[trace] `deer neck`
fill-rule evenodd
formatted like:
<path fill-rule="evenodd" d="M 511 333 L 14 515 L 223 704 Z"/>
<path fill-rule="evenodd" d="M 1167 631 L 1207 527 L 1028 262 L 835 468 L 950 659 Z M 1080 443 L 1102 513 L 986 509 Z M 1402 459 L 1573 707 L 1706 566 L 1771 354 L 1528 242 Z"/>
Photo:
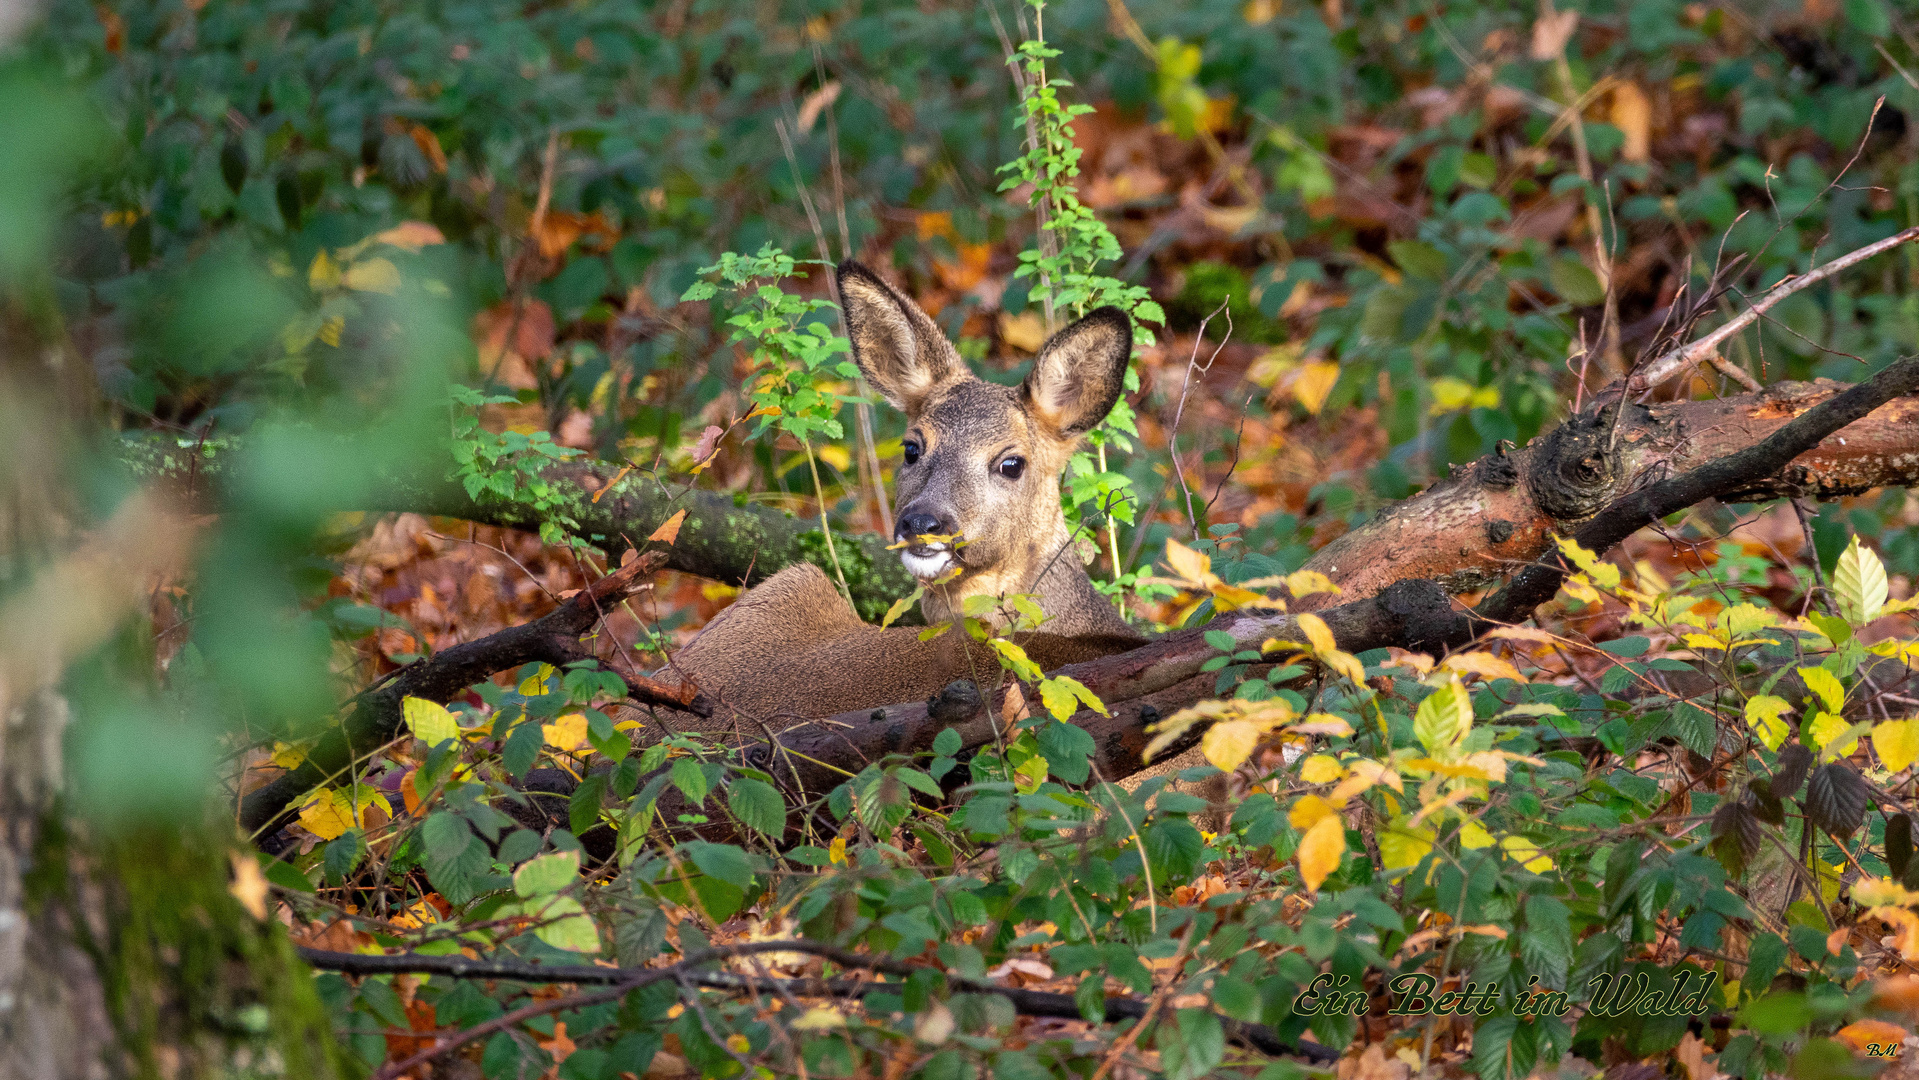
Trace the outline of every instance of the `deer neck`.
<path fill-rule="evenodd" d="M 979 595 L 998 598 L 1024 594 L 1034 596 L 1046 618 L 1040 629 L 1048 633 L 1070 637 L 1135 633 L 1093 584 L 1072 542 L 1073 537 L 1061 513 L 1053 525 L 1020 552 L 1020 557 L 986 570 L 969 571 L 948 585 L 928 589 L 921 602 L 923 616 L 930 625 L 954 621 L 962 614 L 966 599 Z M 997 624 L 1001 618 L 997 606 L 984 620 Z"/>

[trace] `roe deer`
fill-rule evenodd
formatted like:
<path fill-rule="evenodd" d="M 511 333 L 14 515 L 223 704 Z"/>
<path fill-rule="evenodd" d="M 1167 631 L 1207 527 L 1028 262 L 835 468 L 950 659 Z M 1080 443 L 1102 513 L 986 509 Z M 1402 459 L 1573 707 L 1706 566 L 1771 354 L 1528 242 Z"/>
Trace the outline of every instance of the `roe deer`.
<path fill-rule="evenodd" d="M 1102 307 L 1054 335 L 1039 351 L 1028 379 L 1014 389 L 975 378 L 934 321 L 865 266 L 848 261 L 837 272 L 854 360 L 869 382 L 909 420 L 898 470 L 895 538 L 913 544 L 901 553 L 907 569 L 924 582 L 957 567 L 956 578 L 927 590 L 921 608 L 929 624 L 956 619 L 967 597 L 1033 594 L 1047 618 L 1040 628 L 1014 636 L 1043 670 L 1130 649 L 1144 642 L 1095 588 L 1077 555 L 1060 503 L 1060 479 L 1075 445 L 1118 401 L 1133 339 L 1129 318 L 1117 308 Z M 922 641 L 915 627 L 880 628 L 864 623 L 818 567 L 802 564 L 785 568 L 725 609 L 677 655 L 674 666 L 718 705 L 714 718 L 688 727 L 732 730 L 735 713 L 780 727 L 846 711 L 926 698 L 962 676 L 988 686 L 999 666 L 963 632 Z M 921 538 L 956 536 L 962 543 Z"/>

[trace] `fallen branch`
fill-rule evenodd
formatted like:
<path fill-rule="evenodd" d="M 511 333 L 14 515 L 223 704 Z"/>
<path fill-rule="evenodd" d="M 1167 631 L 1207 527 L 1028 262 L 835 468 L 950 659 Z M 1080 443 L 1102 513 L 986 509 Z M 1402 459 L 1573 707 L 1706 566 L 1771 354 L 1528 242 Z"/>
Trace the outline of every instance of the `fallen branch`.
<path fill-rule="evenodd" d="M 300 765 L 243 797 L 238 822 L 249 835 L 264 835 L 281 825 L 291 802 L 344 771 L 356 757 L 390 742 L 401 731 L 404 699 L 416 697 L 444 704 L 500 671 L 539 661 L 558 668 L 595 657 L 580 644 L 580 637 L 598 623 L 605 610 L 638 590 L 642 578 L 657 571 L 668 559 L 664 551 L 645 553 L 579 592 L 543 618 L 453 647 L 403 668 L 358 696 L 346 721 L 326 732 Z M 712 708 L 688 686 L 672 687 L 651 679 L 629 681 L 630 695 L 638 704 L 665 706 L 707 716 Z"/>
<path fill-rule="evenodd" d="M 1840 256 L 1804 274 L 1786 278 L 1753 302 L 1742 312 L 1699 339 L 1668 351 L 1634 372 L 1627 382 L 1628 392 L 1635 393 L 1650 389 L 1716 355 L 1724 342 L 1751 325 L 1788 296 L 1817 284 L 1840 272 L 1903 244 L 1919 239 L 1919 225 Z"/>
<path fill-rule="evenodd" d="M 619 968 L 590 965 L 542 965 L 513 961 L 478 961 L 461 956 L 371 955 L 299 948 L 300 956 L 314 967 L 360 976 L 405 973 L 548 984 L 604 985 L 613 989 L 593 994 L 540 1002 L 454 1035 L 376 1073 L 376 1080 L 397 1076 L 458 1047 L 540 1014 L 616 999 L 631 990 L 663 981 L 734 993 L 775 993 L 795 997 L 832 997 L 856 999 L 872 993 L 898 993 L 899 984 L 860 980 L 781 979 L 697 970 L 723 959 L 770 953 L 802 953 L 819 957 L 848 970 L 865 970 L 901 978 L 939 969 L 846 950 L 803 939 L 743 943 L 700 951 L 675 964 L 660 968 Z M 1072 995 L 1008 987 L 940 972 L 954 991 L 1000 996 L 1023 1015 L 1071 1019 L 1085 1019 Z M 1321 1064 L 1337 1060 L 1339 1051 L 1314 1042 L 1290 1043 L 1268 1027 L 1218 1016 L 1229 1037 L 1270 1055 L 1293 1054 Z M 1127 997 L 1107 997 L 1104 1018 L 1108 1023 L 1145 1017 L 1150 1003 Z"/>

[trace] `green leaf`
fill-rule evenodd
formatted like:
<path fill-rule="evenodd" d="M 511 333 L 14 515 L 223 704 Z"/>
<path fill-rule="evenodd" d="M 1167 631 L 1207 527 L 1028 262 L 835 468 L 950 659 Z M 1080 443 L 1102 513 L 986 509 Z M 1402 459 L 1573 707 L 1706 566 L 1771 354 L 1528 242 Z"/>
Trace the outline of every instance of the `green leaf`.
<path fill-rule="evenodd" d="M 529 860 L 514 873 L 512 880 L 515 893 L 523 899 L 531 899 L 556 894 L 578 879 L 580 868 L 579 851 L 562 851 L 540 856 Z"/>
<path fill-rule="evenodd" d="M 758 779 L 740 778 L 732 781 L 728 791 L 728 808 L 739 820 L 757 832 L 772 838 L 778 838 L 785 832 L 786 808 L 782 794 L 772 785 Z"/>
<path fill-rule="evenodd" d="M 1681 743 L 1701 757 L 1711 758 L 1717 747 L 1717 721 L 1712 713 L 1690 702 L 1682 701 L 1675 705 L 1671 713 L 1673 728 Z"/>
<path fill-rule="evenodd" d="M 1853 626 L 1863 626 L 1877 619 L 1888 597 L 1888 580 L 1884 565 L 1875 553 L 1861 544 L 1855 534 L 1838 560 L 1833 577 L 1833 586 L 1842 616 Z"/>
<path fill-rule="evenodd" d="M 578 901 L 568 897 L 556 897 L 539 910 L 536 917 L 540 922 L 533 931 L 538 939 L 552 947 L 575 952 L 592 953 L 601 950 L 597 928 Z"/>
<path fill-rule="evenodd" d="M 1414 240 L 1401 240 L 1387 243 L 1387 249 L 1394 263 L 1409 276 L 1423 280 L 1435 282 L 1443 280 L 1446 276 L 1447 262 L 1445 255 L 1436 247 L 1428 243 Z"/>
<path fill-rule="evenodd" d="M 315 892 L 315 887 L 306 875 L 288 863 L 275 859 L 265 864 L 264 871 L 265 876 L 272 884 L 291 891 L 310 894 Z"/>
<path fill-rule="evenodd" d="M 1604 300 L 1604 289 L 1595 273 L 1576 257 L 1568 255 L 1553 259 L 1548 265 L 1548 279 L 1553 292 L 1567 302 L 1576 306 L 1590 306 Z"/>
<path fill-rule="evenodd" d="M 962 739 L 958 731 L 952 728 L 945 728 L 939 732 L 934 741 L 932 747 L 934 753 L 944 757 L 952 757 L 958 753 L 962 745 Z"/>
<path fill-rule="evenodd" d="M 702 841 L 690 841 L 682 846 L 681 851 L 702 872 L 743 890 L 751 886 L 754 875 L 752 864 L 743 850 L 736 846 Z"/>
<path fill-rule="evenodd" d="M 460 727 L 451 712 L 442 705 L 425 699 L 409 696 L 403 701 L 403 714 L 409 730 L 430 748 L 450 740 L 457 740 L 460 736 Z"/>
<path fill-rule="evenodd" d="M 683 757 L 674 760 L 670 771 L 671 781 L 695 806 L 703 807 L 705 798 L 709 790 L 707 775 L 700 762 L 691 758 Z"/>
<path fill-rule="evenodd" d="M 1455 677 L 1421 701 L 1416 711 L 1414 722 L 1414 734 L 1429 753 L 1436 755 L 1457 745 L 1470 728 L 1473 716 L 1471 703 L 1463 684 Z"/>
<path fill-rule="evenodd" d="M 597 824 L 608 780 L 608 773 L 602 771 L 589 773 L 576 788 L 569 801 L 568 828 L 578 837 Z"/>
<path fill-rule="evenodd" d="M 492 862 L 485 844 L 475 837 L 465 819 L 451 813 L 439 812 L 428 817 L 422 828 L 421 839 L 425 852 L 423 860 L 430 883 L 452 904 L 459 906 L 470 902 L 487 882 L 487 872 Z"/>
<path fill-rule="evenodd" d="M 1797 670 L 1808 690 L 1819 697 L 1830 711 L 1837 713 L 1842 712 L 1845 695 L 1844 687 L 1832 672 L 1822 667 L 1801 667 Z"/>
<path fill-rule="evenodd" d="M 1749 1028 L 1758 1034 L 1775 1038 L 1793 1034 L 1805 1028 L 1814 1018 L 1803 993 L 1781 991 L 1770 993 L 1748 1004 L 1738 1012 L 1739 1025 Z"/>
<path fill-rule="evenodd" d="M 1098 748 L 1092 736 L 1082 728 L 1072 724 L 1054 722 L 1043 725 L 1036 734 L 1041 755 L 1046 759 L 1051 774 L 1067 784 L 1084 784 L 1091 773 L 1090 758 Z"/>
<path fill-rule="evenodd" d="M 357 828 L 350 828 L 326 845 L 323 858 L 324 874 L 329 882 L 343 882 L 354 870 L 365 856 L 366 846 L 363 832 Z"/>

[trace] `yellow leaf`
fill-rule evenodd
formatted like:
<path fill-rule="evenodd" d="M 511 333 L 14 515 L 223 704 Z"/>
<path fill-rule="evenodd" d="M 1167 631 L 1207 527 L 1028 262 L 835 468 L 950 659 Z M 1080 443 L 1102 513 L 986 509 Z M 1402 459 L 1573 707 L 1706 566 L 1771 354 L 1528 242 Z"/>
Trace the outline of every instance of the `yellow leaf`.
<path fill-rule="evenodd" d="M 290 770 L 298 767 L 305 760 L 307 751 L 305 742 L 293 744 L 278 742 L 273 745 L 272 764 Z"/>
<path fill-rule="evenodd" d="M 1415 866 L 1431 851 L 1436 833 L 1432 826 L 1413 826 L 1402 816 L 1392 821 L 1378 836 L 1381 861 L 1385 869 L 1391 870 Z"/>
<path fill-rule="evenodd" d="M 992 638 L 989 643 L 994 650 L 1000 654 L 1002 666 L 1022 680 L 1038 680 L 1043 674 L 1039 668 L 1028 656 L 1024 649 L 1013 642 L 999 638 Z"/>
<path fill-rule="evenodd" d="M 1335 814 L 1321 818 L 1306 833 L 1300 844 L 1297 854 L 1303 880 L 1309 890 L 1316 892 L 1325 879 L 1337 869 L 1346 848 L 1344 822 Z"/>
<path fill-rule="evenodd" d="M 1822 667 L 1801 667 L 1796 670 L 1808 689 L 1819 696 L 1829 710 L 1835 712 L 1842 711 L 1845 694 L 1843 686 L 1832 672 Z"/>
<path fill-rule="evenodd" d="M 1319 654 L 1318 658 L 1324 665 L 1335 673 L 1357 684 L 1363 684 L 1365 680 L 1364 667 L 1353 654 L 1337 649 L 1331 649 Z"/>
<path fill-rule="evenodd" d="M 1309 757 L 1301 764 L 1300 776 L 1302 781 L 1311 784 L 1320 784 L 1332 782 L 1342 778 L 1346 771 L 1331 755 L 1317 754 Z"/>
<path fill-rule="evenodd" d="M 1224 612 L 1256 607 L 1274 608 L 1284 610 L 1285 606 L 1284 601 L 1274 599 L 1257 592 L 1221 581 L 1214 581 L 1210 586 L 1217 610 Z"/>
<path fill-rule="evenodd" d="M 1915 760 L 1919 760 L 1919 719 L 1880 722 L 1872 731 L 1873 746 L 1881 761 L 1890 772 L 1897 773 L 1912 765 Z"/>
<path fill-rule="evenodd" d="M 356 291 L 380 293 L 390 295 L 400 292 L 401 279 L 398 269 L 389 259 L 375 257 L 355 263 L 346 270 L 343 280 L 347 287 Z"/>
<path fill-rule="evenodd" d="M 1338 808 L 1321 796 L 1309 794 L 1298 799 L 1288 813 L 1289 823 L 1296 829 L 1305 830 L 1309 829 L 1327 817 L 1338 817 Z"/>
<path fill-rule="evenodd" d="M 303 827 L 322 840 L 336 839 L 353 826 L 353 812 L 350 803 L 340 793 L 332 789 L 321 788 L 312 792 L 302 804 L 298 813 L 299 820 Z"/>
<path fill-rule="evenodd" d="M 574 713 L 561 716 L 552 723 L 542 725 L 541 729 L 545 743 L 551 748 L 561 751 L 571 751 L 585 744 L 589 726 L 586 716 L 582 713 Z"/>
<path fill-rule="evenodd" d="M 1377 784 L 1382 783 L 1399 793 L 1404 791 L 1403 783 L 1398 772 L 1374 760 L 1361 758 L 1351 762 L 1349 768 L 1354 777 L 1365 777 L 1370 783 Z"/>
<path fill-rule="evenodd" d="M 1297 616 L 1297 622 L 1302 632 L 1307 638 L 1314 652 L 1320 654 L 1337 651 L 1337 642 L 1330 629 L 1324 621 L 1315 615 L 1308 613 Z"/>
<path fill-rule="evenodd" d="M 1692 632 L 1683 635 L 1683 642 L 1688 646 L 1695 649 L 1707 649 L 1723 651 L 1729 648 L 1729 643 L 1720 639 L 1707 634 Z"/>
<path fill-rule="evenodd" d="M 1866 907 L 1893 906 L 1911 906 L 1919 901 L 1919 893 L 1907 889 L 1888 878 L 1862 878 L 1855 882 L 1851 890 L 1854 903 Z"/>
<path fill-rule="evenodd" d="M 1201 750 L 1207 760 L 1222 771 L 1231 772 L 1245 762 L 1257 747 L 1263 734 L 1260 728 L 1244 719 L 1221 722 L 1217 722 L 1208 729 L 1201 738 Z"/>
<path fill-rule="evenodd" d="M 1791 732 L 1781 717 L 1792 708 L 1786 700 L 1772 695 L 1757 695 L 1747 700 L 1744 711 L 1746 721 L 1769 750 L 1777 751 Z"/>
<path fill-rule="evenodd" d="M 540 696 L 551 692 L 558 687 L 557 670 L 549 665 L 541 663 L 534 674 L 521 681 L 517 689 L 519 694 L 529 697 Z"/>
<path fill-rule="evenodd" d="M 1603 598 L 1592 585 L 1584 574 L 1573 574 L 1562 583 L 1562 591 L 1585 604 L 1596 605 L 1603 603 Z"/>
<path fill-rule="evenodd" d="M 1717 617 L 1718 627 L 1733 638 L 1778 625 L 1781 619 L 1776 609 L 1750 604 L 1739 604 L 1722 610 Z"/>
<path fill-rule="evenodd" d="M 1040 687 L 1042 703 L 1056 719 L 1064 721 L 1079 711 L 1082 706 L 1104 715 L 1111 715 L 1098 696 L 1082 683 L 1069 676 L 1060 675 L 1042 680 Z"/>
<path fill-rule="evenodd" d="M 1919 916 L 1903 907 L 1882 906 L 1870 909 L 1867 914 L 1885 921 L 1895 928 L 1895 945 L 1900 951 L 1902 956 L 1907 962 L 1919 961 Z"/>
<path fill-rule="evenodd" d="M 1168 566 L 1177 577 L 1195 587 L 1204 587 L 1211 577 L 1209 557 L 1174 540 L 1168 538 L 1165 558 Z"/>
<path fill-rule="evenodd" d="M 1046 325 L 1038 310 L 1028 310 L 1016 316 L 1002 313 L 999 318 L 1000 339 L 1025 353 L 1036 353 L 1047 338 Z"/>
<path fill-rule="evenodd" d="M 1543 873 L 1554 868 L 1555 862 L 1548 856 L 1543 854 L 1534 842 L 1522 836 L 1509 835 L 1500 840 L 1500 846 L 1507 856 L 1520 864 L 1527 870 L 1534 873 Z"/>
<path fill-rule="evenodd" d="M 1350 737 L 1352 733 L 1351 725 L 1342 718 L 1329 713 L 1312 713 L 1291 728 L 1294 733 L 1312 735 L 1324 735 L 1340 738 Z"/>
<path fill-rule="evenodd" d="M 1461 846 L 1469 850 L 1477 850 L 1492 846 L 1495 842 L 1493 836 L 1475 819 L 1468 819 L 1462 822 L 1459 838 Z"/>
<path fill-rule="evenodd" d="M 838 1029 L 846 1026 L 846 1017 L 834 1008 L 823 1006 L 816 1006 L 809 1009 L 799 1017 L 791 1021 L 789 1025 L 793 1030 L 808 1031 L 821 1031 Z"/>
<path fill-rule="evenodd" d="M 850 453 L 846 447 L 836 444 L 829 444 L 816 448 L 816 452 L 820 460 L 825 462 L 843 474 L 853 467 L 852 459 Z"/>
<path fill-rule="evenodd" d="M 1562 554 L 1584 574 L 1591 583 L 1607 589 L 1617 588 L 1620 581 L 1619 568 L 1613 564 L 1601 562 L 1596 554 L 1585 548 L 1572 538 L 1555 536 L 1555 541 Z"/>
<path fill-rule="evenodd" d="M 835 837 L 831 842 L 828 850 L 829 862 L 834 865 L 844 864 L 848 861 L 847 850 L 847 841 L 845 837 Z"/>
<path fill-rule="evenodd" d="M 1440 662 L 1440 668 L 1466 674 L 1477 674 L 1489 681 L 1502 678 L 1522 683 L 1528 680 L 1507 660 L 1489 652 L 1475 651 L 1449 655 Z"/>
<path fill-rule="evenodd" d="M 687 509 L 681 509 L 672 515 L 649 535 L 648 542 L 659 542 L 670 546 L 675 542 L 681 526 L 687 515 Z"/>
<path fill-rule="evenodd" d="M 330 347 L 339 347 L 344 327 L 344 316 L 336 314 L 329 317 L 322 322 L 317 331 L 317 338 Z"/>
<path fill-rule="evenodd" d="M 1317 415 L 1337 382 L 1341 367 L 1333 361 L 1313 361 L 1301 365 L 1293 376 L 1289 387 L 1295 400 L 1311 414 Z"/>
<path fill-rule="evenodd" d="M 1442 376 L 1429 381 L 1428 389 L 1434 399 L 1429 407 L 1429 414 L 1436 416 L 1459 409 L 1471 402 L 1476 388 L 1471 384 L 1452 376 Z"/>
<path fill-rule="evenodd" d="M 460 736 L 459 724 L 450 711 L 440 704 L 420 698 L 408 696 L 403 703 L 403 714 L 409 730 L 430 748 L 450 740 L 457 740 Z"/>
<path fill-rule="evenodd" d="M 341 273 L 338 266 L 324 249 L 317 253 L 309 268 L 308 276 L 310 288 L 314 291 L 327 291 L 338 287 L 341 282 Z"/>

